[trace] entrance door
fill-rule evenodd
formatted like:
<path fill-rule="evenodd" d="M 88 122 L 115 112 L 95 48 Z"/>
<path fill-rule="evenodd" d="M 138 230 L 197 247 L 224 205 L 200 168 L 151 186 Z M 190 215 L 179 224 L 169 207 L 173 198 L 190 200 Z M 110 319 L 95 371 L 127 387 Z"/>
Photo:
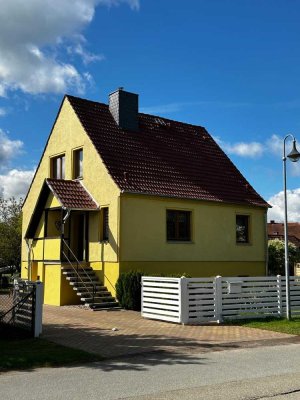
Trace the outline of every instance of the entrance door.
<path fill-rule="evenodd" d="M 70 220 L 70 238 L 71 248 L 76 257 L 80 261 L 88 261 L 87 249 L 88 247 L 88 233 L 87 224 L 88 222 L 87 213 L 76 211 L 71 213 Z"/>

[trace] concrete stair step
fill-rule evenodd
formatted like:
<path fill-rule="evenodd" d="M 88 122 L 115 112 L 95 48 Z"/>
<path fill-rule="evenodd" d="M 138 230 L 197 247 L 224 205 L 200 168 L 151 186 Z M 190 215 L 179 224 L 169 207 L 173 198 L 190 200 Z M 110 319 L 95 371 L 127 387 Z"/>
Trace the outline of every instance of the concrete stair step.
<path fill-rule="evenodd" d="M 62 274 L 68 277 L 76 277 L 79 275 L 81 277 L 94 277 L 95 275 L 96 274 L 92 271 L 85 272 L 81 271 L 78 272 L 78 275 L 77 274 L 75 271 L 63 271 Z"/>
<path fill-rule="evenodd" d="M 73 284 L 73 290 L 82 292 L 82 293 L 86 292 L 91 291 L 93 290 L 93 286 L 74 286 Z M 99 284 L 100 285 L 95 285 L 95 289 L 98 291 L 107 291 L 107 289 L 106 287 Z"/>
<path fill-rule="evenodd" d="M 86 282 L 86 281 L 88 282 L 92 280 L 97 281 L 95 278 L 96 278 L 95 275 L 93 276 L 79 275 L 81 276 L 66 276 L 66 279 L 72 282 L 77 281 L 77 280 L 80 281 Z"/>
<path fill-rule="evenodd" d="M 86 304 L 86 306 L 87 306 L 94 311 L 101 310 L 119 309 L 121 309 L 118 302 L 114 301 L 115 302 L 105 303 L 100 303 Z"/>
<path fill-rule="evenodd" d="M 96 303 L 100 302 L 99 303 L 107 302 L 106 303 L 115 301 L 113 300 L 115 299 L 111 296 L 94 296 L 94 302 L 92 297 L 81 297 L 81 300 L 86 303 L 92 303 L 92 302 Z"/>
<path fill-rule="evenodd" d="M 111 296 L 111 293 L 109 291 L 105 290 L 96 290 L 95 292 L 95 296 L 100 297 L 107 297 Z M 88 291 L 78 291 L 75 293 L 79 296 L 88 298 L 89 296 L 90 298 L 93 292 L 92 290 Z"/>
<path fill-rule="evenodd" d="M 61 269 L 63 271 L 75 271 L 73 270 L 75 269 L 70 266 L 62 266 Z M 88 271 L 94 271 L 91 267 L 85 266 L 83 267 L 78 267 L 80 268 L 77 270 L 81 271 L 79 270 L 85 271 L 83 270 Z M 75 267 L 76 269 L 76 266 Z"/>
<path fill-rule="evenodd" d="M 82 279 L 82 280 L 78 278 L 72 278 L 66 277 L 66 278 L 70 283 L 72 285 L 81 286 L 85 286 L 86 284 L 93 285 L 99 284 L 99 281 L 94 279 L 91 280 L 87 279 Z"/>

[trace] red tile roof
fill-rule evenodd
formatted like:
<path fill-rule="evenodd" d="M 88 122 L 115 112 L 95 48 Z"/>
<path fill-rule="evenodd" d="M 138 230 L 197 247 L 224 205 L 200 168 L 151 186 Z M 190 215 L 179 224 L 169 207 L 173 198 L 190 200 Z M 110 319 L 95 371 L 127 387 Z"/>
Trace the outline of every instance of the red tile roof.
<path fill-rule="evenodd" d="M 85 210 L 97 210 L 98 206 L 91 196 L 83 186 L 80 181 L 76 180 L 47 179 L 46 178 L 46 182 L 52 192 L 59 201 L 63 207 L 70 209 Z"/>
<path fill-rule="evenodd" d="M 278 223 L 271 221 L 273 222 L 271 222 L 267 224 L 268 234 L 269 236 L 282 237 L 284 236 L 284 224 L 282 223 Z M 296 237 L 299 241 L 300 239 L 300 223 L 293 222 L 289 222 L 291 223 L 288 223 L 288 231 L 289 237 L 292 236 Z"/>
<path fill-rule="evenodd" d="M 268 205 L 252 187 L 203 127 L 188 124 L 146 114 L 139 113 L 139 131 L 135 132 L 122 130 L 115 122 L 107 105 L 71 96 L 67 96 L 80 121 L 102 159 L 109 173 L 122 191 L 153 195 L 181 198 L 196 199 L 268 207 Z"/>

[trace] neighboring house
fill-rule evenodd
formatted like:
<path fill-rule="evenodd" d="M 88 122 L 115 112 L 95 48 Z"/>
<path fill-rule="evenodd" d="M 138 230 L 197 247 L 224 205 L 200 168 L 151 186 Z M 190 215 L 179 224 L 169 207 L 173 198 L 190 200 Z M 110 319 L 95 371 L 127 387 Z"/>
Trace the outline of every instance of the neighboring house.
<path fill-rule="evenodd" d="M 284 224 L 282 223 L 277 223 L 273 220 L 272 220 L 267 224 L 268 234 L 268 239 L 279 239 L 284 241 Z M 299 223 L 292 222 L 288 223 L 288 241 L 292 243 L 300 250 L 300 223 Z"/>
<path fill-rule="evenodd" d="M 78 259 L 95 282 L 98 278 L 115 296 L 115 284 L 121 271 L 140 270 L 150 274 L 187 274 L 200 277 L 220 275 L 235 276 L 264 275 L 266 271 L 266 216 L 268 205 L 250 185 L 203 127 L 175 121 L 138 112 L 138 95 L 119 89 L 110 95 L 108 105 L 69 96 L 64 98 L 35 175 L 23 206 L 22 276 L 45 281 L 45 303 L 60 305 L 78 301 L 72 286 L 82 296 L 89 289 L 76 286 L 76 275 L 70 263 L 76 268 Z"/>

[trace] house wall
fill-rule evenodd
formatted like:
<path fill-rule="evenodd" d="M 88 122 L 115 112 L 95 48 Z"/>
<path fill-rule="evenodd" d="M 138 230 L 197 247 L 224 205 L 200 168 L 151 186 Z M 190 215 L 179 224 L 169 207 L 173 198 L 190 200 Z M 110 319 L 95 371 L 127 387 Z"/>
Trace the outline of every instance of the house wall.
<path fill-rule="evenodd" d="M 82 181 L 84 185 L 100 206 L 108 206 L 110 219 L 110 242 L 104 245 L 99 240 L 99 236 L 100 216 L 98 212 L 91 216 L 89 230 L 90 239 L 89 252 L 89 259 L 93 262 L 105 261 L 110 262 L 118 262 L 118 224 L 119 190 L 109 175 L 96 150 L 81 125 L 75 113 L 67 99 L 65 99 L 53 128 L 37 171 L 23 208 L 23 222 L 22 231 L 24 237 L 32 214 L 34 210 L 41 188 L 45 178 L 50 177 L 50 158 L 56 155 L 65 153 L 65 179 L 72 179 L 73 150 L 77 148 L 83 147 L 83 177 Z M 25 240 L 23 240 L 22 247 L 22 275 L 26 277 L 27 273 L 25 269 L 27 265 L 28 254 Z M 53 250 L 52 258 L 56 259 L 57 250 L 55 246 L 52 248 L 49 242 L 47 258 L 51 256 Z M 53 196 L 48 201 L 46 207 L 54 207 L 60 205 Z M 34 259 L 38 259 L 41 255 L 40 244 L 36 245 Z M 43 235 L 43 226 L 41 226 L 40 231 Z"/>
<path fill-rule="evenodd" d="M 224 204 L 213 202 L 180 200 L 137 195 L 124 195 L 121 198 L 120 261 L 122 271 L 137 269 L 153 274 L 186 273 L 192 276 L 239 275 L 265 275 L 266 269 L 266 239 L 265 212 L 263 208 Z M 166 233 L 166 209 L 188 210 L 192 212 L 192 242 L 185 243 L 167 242 Z M 250 215 L 250 244 L 236 244 L 236 214 Z"/>
<path fill-rule="evenodd" d="M 79 304 L 80 300 L 76 293 L 69 284 L 68 282 L 61 273 L 61 264 L 44 263 L 44 302 L 46 304 L 60 306 L 70 304 Z"/>

